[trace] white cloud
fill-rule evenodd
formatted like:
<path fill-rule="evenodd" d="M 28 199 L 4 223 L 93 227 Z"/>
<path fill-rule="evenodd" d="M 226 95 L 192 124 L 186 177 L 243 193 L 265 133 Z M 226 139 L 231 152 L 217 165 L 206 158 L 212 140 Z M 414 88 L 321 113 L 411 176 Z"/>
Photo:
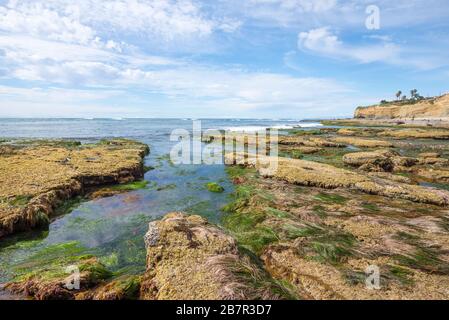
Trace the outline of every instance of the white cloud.
<path fill-rule="evenodd" d="M 294 114 L 299 117 L 306 115 L 306 110 L 313 109 L 318 112 L 322 108 L 340 108 L 351 90 L 345 86 L 330 79 L 314 78 L 299 78 L 281 74 L 261 72 L 247 72 L 243 70 L 231 70 L 200 66 L 168 68 L 164 70 L 144 71 L 137 69 L 113 69 L 109 75 L 110 79 L 105 81 L 106 75 L 100 74 L 97 84 L 116 89 L 112 91 L 107 90 L 101 91 L 90 89 L 67 91 L 55 88 L 49 92 L 45 89 L 25 89 L 6 87 L 0 87 L 0 104 L 15 103 L 19 110 L 6 109 L 0 110 L 0 115 L 10 115 L 24 108 L 34 109 L 34 114 L 38 113 L 35 108 L 42 108 L 47 102 L 54 107 L 56 115 L 64 109 L 68 117 L 72 115 L 69 106 L 75 104 L 97 106 L 94 110 L 101 110 L 101 106 L 111 107 L 109 103 L 121 97 L 122 101 L 127 101 L 126 106 L 130 108 L 130 112 L 122 112 L 123 117 L 129 115 L 134 107 L 133 96 L 149 95 L 169 100 L 168 105 L 178 106 L 173 112 L 179 114 L 179 106 L 184 105 L 183 117 L 192 114 L 217 116 L 248 115 L 256 116 L 260 112 L 273 112 L 273 109 L 287 117 Z M 82 73 L 78 71 L 79 82 L 93 82 L 98 75 L 91 71 Z M 161 106 L 148 99 L 143 103 L 146 107 L 141 110 L 141 116 Z M 66 69 L 60 72 L 48 73 L 48 77 L 65 76 L 70 72 Z M 170 115 L 170 108 L 163 108 L 164 116 Z M 133 88 L 133 94 L 127 93 L 128 88 Z M 48 105 L 42 110 L 48 110 Z"/>
<path fill-rule="evenodd" d="M 15 87 L 0 85 L 0 96 L 5 99 L 20 99 L 24 101 L 30 102 L 38 100 L 47 101 L 50 103 L 54 103 L 81 102 L 107 99 L 124 94 L 124 91 L 116 90 L 92 90 L 72 89 L 56 88 L 58 87 L 41 88 L 37 87 L 33 88 L 29 88 Z"/>
<path fill-rule="evenodd" d="M 313 29 L 306 32 L 300 32 L 298 35 L 298 46 L 299 50 L 316 54 L 335 59 L 344 59 L 366 64 L 367 63 L 380 62 L 400 66 L 407 66 L 423 70 L 436 68 L 444 65 L 444 61 L 431 60 L 425 55 L 413 53 L 410 49 L 405 49 L 389 40 L 389 38 L 382 38 L 374 44 L 346 44 L 338 38 L 336 34 L 332 32 L 329 27 L 323 27 L 321 28 Z"/>
<path fill-rule="evenodd" d="M 188 37 L 207 37 L 217 30 L 232 32 L 239 28 L 240 22 L 229 17 L 210 19 L 202 12 L 199 4 L 190 0 L 84 0 L 75 2 L 70 0 L 24 0 L 22 1 L 9 1 L 7 5 L 0 8 L 0 29 L 9 32 L 25 34 L 66 42 L 83 44 L 96 43 L 111 44 L 110 40 L 102 41 L 99 33 L 108 35 L 119 32 L 137 33 L 145 38 L 153 40 L 155 37 L 165 41 Z M 117 42 L 112 47 L 118 47 Z"/>
<path fill-rule="evenodd" d="M 329 10 L 335 7 L 337 0 L 250 0 L 250 3 L 255 6 L 271 5 L 270 6 L 285 10 L 292 10 L 296 12 L 321 12 Z"/>
<path fill-rule="evenodd" d="M 400 48 L 392 43 L 386 42 L 379 45 L 357 46 L 344 44 L 336 35 L 332 33 L 328 27 L 323 28 L 313 29 L 307 32 L 301 32 L 298 36 L 298 46 L 300 50 L 307 50 L 335 58 L 349 58 L 364 63 L 369 63 L 379 61 L 396 60 L 400 52 Z"/>

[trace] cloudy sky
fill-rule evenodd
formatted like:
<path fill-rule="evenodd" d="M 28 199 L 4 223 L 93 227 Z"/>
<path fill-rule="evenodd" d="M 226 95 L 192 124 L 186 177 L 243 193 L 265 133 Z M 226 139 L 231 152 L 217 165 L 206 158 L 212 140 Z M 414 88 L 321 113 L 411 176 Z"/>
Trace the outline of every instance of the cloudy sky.
<path fill-rule="evenodd" d="M 447 0 L 144 0 L 0 0 L 0 117 L 209 117 L 300 118 L 349 116 L 356 106 L 393 98 L 398 88 L 407 93 L 415 87 L 423 95 L 435 95 L 449 91 L 449 6 Z M 380 10 L 380 30 L 366 28 L 367 8 L 375 4 Z"/>

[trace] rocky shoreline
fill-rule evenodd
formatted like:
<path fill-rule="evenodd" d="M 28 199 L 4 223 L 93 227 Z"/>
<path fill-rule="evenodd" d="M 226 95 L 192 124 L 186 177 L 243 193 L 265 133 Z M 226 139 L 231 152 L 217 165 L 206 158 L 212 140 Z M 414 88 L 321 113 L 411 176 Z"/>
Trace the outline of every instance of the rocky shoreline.
<path fill-rule="evenodd" d="M 145 240 L 147 262 L 144 274 L 115 276 L 93 256 L 78 256 L 74 261 L 80 266 L 82 283 L 81 291 L 66 290 L 67 274 L 30 274 L 6 285 L 8 290 L 38 299 L 91 299 L 100 300 L 123 299 L 408 299 L 447 299 L 449 290 L 449 131 L 424 127 L 414 130 L 392 127 L 376 128 L 362 127 L 322 129 L 310 131 L 291 131 L 279 139 L 279 165 L 276 171 L 269 171 L 266 164 L 270 160 L 266 155 L 256 159 L 241 153 L 227 155 L 227 172 L 236 189 L 230 203 L 223 209 L 225 213 L 220 225 L 213 225 L 203 217 L 177 212 L 167 214 L 160 220 L 150 222 Z M 366 288 L 367 268 L 374 267 L 380 271 L 380 288 L 372 289 Z M 247 145 L 255 139 L 242 137 Z"/>

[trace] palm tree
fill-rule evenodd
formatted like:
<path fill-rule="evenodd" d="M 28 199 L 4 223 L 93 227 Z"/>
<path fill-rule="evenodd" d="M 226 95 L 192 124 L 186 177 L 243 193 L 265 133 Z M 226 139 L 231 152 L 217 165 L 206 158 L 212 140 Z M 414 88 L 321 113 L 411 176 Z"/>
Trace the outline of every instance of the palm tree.
<path fill-rule="evenodd" d="M 399 100 L 400 96 L 401 98 L 402 92 L 400 89 L 396 94 L 397 100 Z"/>
<path fill-rule="evenodd" d="M 418 90 L 416 89 L 412 89 L 410 93 L 411 93 L 411 99 L 415 99 L 416 98 L 418 94 Z"/>

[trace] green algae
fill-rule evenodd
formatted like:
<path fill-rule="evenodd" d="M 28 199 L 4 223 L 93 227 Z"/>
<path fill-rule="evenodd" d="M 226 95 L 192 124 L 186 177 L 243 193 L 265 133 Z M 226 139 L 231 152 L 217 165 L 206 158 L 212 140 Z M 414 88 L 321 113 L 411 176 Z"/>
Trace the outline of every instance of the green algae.
<path fill-rule="evenodd" d="M 32 198 L 32 196 L 30 195 L 18 195 L 20 196 L 16 196 L 12 201 L 11 199 L 10 203 L 12 206 L 23 207 L 27 205 Z"/>
<path fill-rule="evenodd" d="M 402 286 L 410 286 L 414 284 L 412 277 L 413 273 L 409 270 L 405 268 L 395 265 L 384 265 L 380 267 L 380 287 L 389 287 L 390 284 L 394 283 L 398 284 Z M 344 278 L 348 284 L 353 285 L 365 284 L 368 274 L 364 272 L 355 270 L 345 269 L 345 268 L 341 271 Z"/>
<path fill-rule="evenodd" d="M 71 265 L 78 264 L 82 261 L 93 257 L 86 248 L 82 246 L 76 241 L 60 243 L 43 248 L 29 257 L 18 263 L 14 264 L 10 267 L 15 274 L 14 281 L 18 281 L 25 280 L 32 276 L 37 276 L 43 279 L 53 279 L 65 276 L 67 276 L 65 269 Z"/>
<path fill-rule="evenodd" d="M 240 178 L 249 175 L 254 174 L 256 173 L 256 169 L 252 168 L 248 168 L 244 166 L 238 165 L 234 165 L 236 166 L 227 166 L 225 170 L 229 177 L 232 179 Z"/>
<path fill-rule="evenodd" d="M 412 278 L 413 273 L 409 270 L 400 266 L 394 265 L 388 265 L 386 266 L 388 274 L 387 272 L 387 274 L 389 278 L 398 282 L 402 285 L 407 286 L 413 285 L 415 283 L 414 282 Z"/>
<path fill-rule="evenodd" d="M 153 166 L 144 165 L 143 170 L 144 168 L 144 173 L 146 173 L 150 171 L 157 169 Z"/>
<path fill-rule="evenodd" d="M 290 153 L 291 157 L 294 159 L 300 159 L 304 158 L 304 156 L 300 151 L 296 150 L 292 150 Z"/>
<path fill-rule="evenodd" d="M 82 202 L 86 201 L 86 199 L 80 196 L 64 201 L 62 204 L 59 205 L 55 211 L 54 216 L 59 216 L 67 214 L 71 212 L 79 206 Z"/>
<path fill-rule="evenodd" d="M 208 200 L 204 201 L 202 201 L 198 202 L 187 208 L 183 210 L 189 214 L 195 214 L 207 218 L 208 221 L 212 223 L 219 223 L 220 221 L 221 216 L 219 213 L 217 216 L 217 211 L 212 202 Z"/>
<path fill-rule="evenodd" d="M 117 289 L 121 291 L 123 296 L 123 299 L 127 300 L 131 300 L 138 299 L 141 283 L 141 278 L 138 276 L 131 276 L 129 277 L 124 278 L 126 279 L 121 279 L 117 280 Z"/>
<path fill-rule="evenodd" d="M 80 141 L 67 139 L 31 139 L 27 140 L 18 140 L 14 141 L 14 144 L 20 146 L 26 146 L 30 145 L 37 146 L 43 146 L 60 147 L 70 149 L 77 148 L 81 146 L 82 145 Z"/>
<path fill-rule="evenodd" d="M 145 180 L 139 180 L 141 181 L 136 181 L 124 184 L 116 185 L 108 187 L 107 188 L 107 189 L 115 191 L 133 191 L 138 190 L 145 189 L 149 186 L 148 185 L 149 182 Z"/>
<path fill-rule="evenodd" d="M 425 272 L 437 274 L 449 274 L 449 264 L 438 257 L 441 253 L 439 249 L 437 248 L 425 245 L 420 238 L 416 235 L 404 232 L 397 232 L 394 238 L 414 247 L 414 251 L 406 254 L 399 254 L 394 257 L 399 264 L 408 268 L 421 270 Z"/>
<path fill-rule="evenodd" d="M 345 154 L 353 152 L 353 150 L 346 148 L 325 148 L 317 153 L 311 154 L 304 154 L 302 158 L 304 160 L 331 165 L 340 168 L 345 168 L 346 166 L 343 161 L 343 157 Z"/>
<path fill-rule="evenodd" d="M 274 217 L 281 218 L 291 218 L 292 216 L 293 215 L 288 212 L 280 210 L 271 207 L 267 207 L 265 211 L 268 215 L 270 215 Z"/>
<path fill-rule="evenodd" d="M 313 258 L 319 261 L 324 262 L 328 262 L 332 264 L 341 262 L 344 258 L 352 255 L 352 251 L 350 249 L 352 246 L 352 242 L 347 242 L 347 240 L 339 239 L 341 240 L 329 239 L 322 239 L 322 241 L 314 241 L 311 243 L 311 247 L 316 255 Z"/>
<path fill-rule="evenodd" d="M 82 261 L 78 268 L 80 272 L 88 272 L 89 274 L 89 280 L 94 282 L 98 282 L 98 281 L 107 279 L 112 277 L 113 273 L 109 270 L 101 263 L 84 263 Z"/>
<path fill-rule="evenodd" d="M 157 191 L 172 190 L 177 188 L 176 184 L 166 184 L 168 185 L 159 186 L 156 188 L 156 192 Z"/>
<path fill-rule="evenodd" d="M 379 212 L 380 210 L 380 209 L 376 204 L 372 203 L 369 203 L 366 202 L 362 203 L 362 208 L 363 208 L 369 211 L 374 212 Z"/>
<path fill-rule="evenodd" d="M 30 202 L 33 197 L 34 196 L 28 195 L 18 195 L 12 198 L 2 197 L 0 197 L 0 203 L 15 207 L 24 207 Z"/>
<path fill-rule="evenodd" d="M 328 133 L 327 131 L 324 131 L 320 129 L 307 130 L 303 130 L 291 129 L 286 131 L 288 132 L 288 133 L 293 135 L 300 136 L 311 136 L 322 135 Z"/>
<path fill-rule="evenodd" d="M 243 255 L 243 259 L 230 261 L 227 265 L 228 268 L 234 276 L 238 283 L 242 283 L 253 289 L 253 295 L 249 297 L 252 300 L 262 300 L 266 299 L 266 291 L 271 292 L 272 295 L 280 297 L 283 299 L 292 300 L 296 300 L 300 298 L 295 289 L 292 285 L 285 281 L 280 281 L 272 278 L 270 274 L 266 272 L 259 258 L 245 248 L 240 248 L 239 251 Z"/>
<path fill-rule="evenodd" d="M 325 208 L 321 205 L 315 205 L 312 210 L 313 210 L 313 212 L 317 214 L 319 218 L 326 218 L 328 214 L 327 213 Z"/>
<path fill-rule="evenodd" d="M 449 217 L 447 216 L 443 216 L 439 218 L 441 219 L 440 220 L 439 224 L 444 230 L 449 232 Z"/>
<path fill-rule="evenodd" d="M 316 200 L 329 204 L 337 204 L 344 205 L 348 200 L 348 199 L 342 196 L 337 194 L 333 194 L 325 193 L 321 192 L 323 193 L 320 193 L 314 197 Z"/>
<path fill-rule="evenodd" d="M 208 191 L 215 193 L 221 193 L 225 191 L 223 187 L 217 183 L 215 182 L 210 182 L 205 185 Z"/>

